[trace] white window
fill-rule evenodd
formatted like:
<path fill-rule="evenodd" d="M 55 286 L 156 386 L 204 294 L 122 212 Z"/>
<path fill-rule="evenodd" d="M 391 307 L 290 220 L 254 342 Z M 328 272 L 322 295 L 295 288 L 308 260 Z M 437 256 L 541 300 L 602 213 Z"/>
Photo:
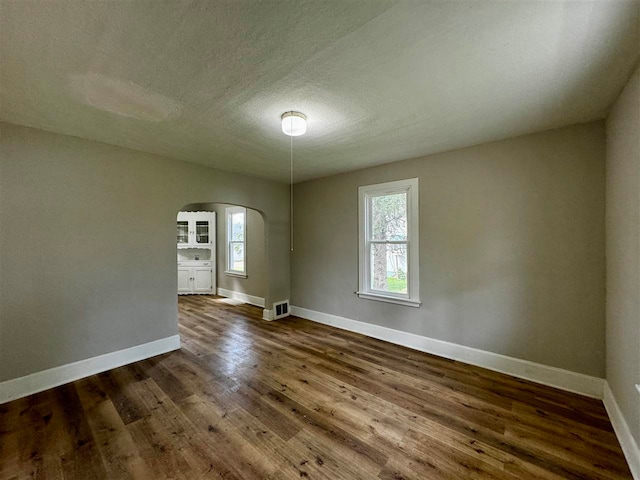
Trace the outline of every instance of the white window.
<path fill-rule="evenodd" d="M 418 230 L 418 178 L 359 187 L 359 297 L 416 307 L 420 307 L 419 292 L 419 253 Z"/>
<path fill-rule="evenodd" d="M 243 207 L 228 207 L 226 211 L 227 252 L 227 266 L 225 274 L 237 276 L 246 277 L 246 209 Z"/>

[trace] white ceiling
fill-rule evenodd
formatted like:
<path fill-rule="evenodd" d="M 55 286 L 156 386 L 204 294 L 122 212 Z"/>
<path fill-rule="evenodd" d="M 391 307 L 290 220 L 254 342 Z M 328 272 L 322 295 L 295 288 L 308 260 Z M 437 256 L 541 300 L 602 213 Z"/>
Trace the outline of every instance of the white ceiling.
<path fill-rule="evenodd" d="M 308 134 L 294 139 L 297 181 L 462 147 L 515 135 L 603 118 L 637 64 L 640 51 L 640 2 L 632 0 L 572 1 L 460 1 L 318 0 L 136 1 L 116 0 L 104 1 L 0 0 L 0 120 L 82 137 L 257 176 L 288 181 L 289 139 L 281 133 L 279 116 L 286 110 L 300 110 L 308 116 Z"/>

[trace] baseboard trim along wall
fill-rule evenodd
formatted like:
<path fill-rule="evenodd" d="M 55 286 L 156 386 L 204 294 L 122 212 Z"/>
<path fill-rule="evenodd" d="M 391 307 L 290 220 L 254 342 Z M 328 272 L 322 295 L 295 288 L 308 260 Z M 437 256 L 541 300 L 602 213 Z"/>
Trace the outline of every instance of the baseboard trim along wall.
<path fill-rule="evenodd" d="M 179 335 L 175 335 L 118 351 L 105 354 L 56 367 L 0 383 L 0 404 L 1 404 L 37 393 L 83 378 L 125 365 L 179 349 L 180 345 Z"/>
<path fill-rule="evenodd" d="M 634 480 L 640 480 L 640 448 L 632 435 L 628 425 L 613 394 L 608 383 L 605 381 L 604 388 L 603 402 L 608 414 L 617 437 L 620 443 Z"/>
<path fill-rule="evenodd" d="M 265 299 L 263 298 L 247 294 L 241 292 L 233 291 L 222 288 L 217 288 L 217 295 L 222 296 L 237 300 L 256 306 L 264 308 L 265 306 Z"/>
<path fill-rule="evenodd" d="M 604 379 L 599 378 L 558 368 L 465 346 L 359 321 L 295 306 L 291 306 L 291 314 L 323 324 L 358 333 L 371 337 L 424 352 L 459 361 L 509 375 L 549 386 L 599 399 L 603 398 Z"/>

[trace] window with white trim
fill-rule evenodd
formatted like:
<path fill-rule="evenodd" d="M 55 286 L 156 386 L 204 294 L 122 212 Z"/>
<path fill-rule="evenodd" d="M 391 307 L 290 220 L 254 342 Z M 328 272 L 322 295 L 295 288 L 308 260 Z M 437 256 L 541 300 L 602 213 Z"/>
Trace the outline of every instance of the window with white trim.
<path fill-rule="evenodd" d="M 359 187 L 359 289 L 357 293 L 360 298 L 382 301 L 416 307 L 420 307 L 419 290 L 418 194 L 418 178 Z"/>
<path fill-rule="evenodd" d="M 226 217 L 227 247 L 226 251 L 227 263 L 225 274 L 246 277 L 246 208 L 242 207 L 229 207 L 225 209 Z"/>

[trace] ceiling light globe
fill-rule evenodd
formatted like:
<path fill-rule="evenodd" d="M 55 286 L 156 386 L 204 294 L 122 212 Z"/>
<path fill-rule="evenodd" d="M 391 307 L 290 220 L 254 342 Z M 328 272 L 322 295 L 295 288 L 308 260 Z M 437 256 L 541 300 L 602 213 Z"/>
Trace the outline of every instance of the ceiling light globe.
<path fill-rule="evenodd" d="M 293 136 L 299 136 L 305 134 L 307 128 L 306 123 L 306 116 L 302 113 L 293 111 L 289 111 L 284 113 L 281 118 L 282 120 L 282 130 L 286 135 Z"/>

